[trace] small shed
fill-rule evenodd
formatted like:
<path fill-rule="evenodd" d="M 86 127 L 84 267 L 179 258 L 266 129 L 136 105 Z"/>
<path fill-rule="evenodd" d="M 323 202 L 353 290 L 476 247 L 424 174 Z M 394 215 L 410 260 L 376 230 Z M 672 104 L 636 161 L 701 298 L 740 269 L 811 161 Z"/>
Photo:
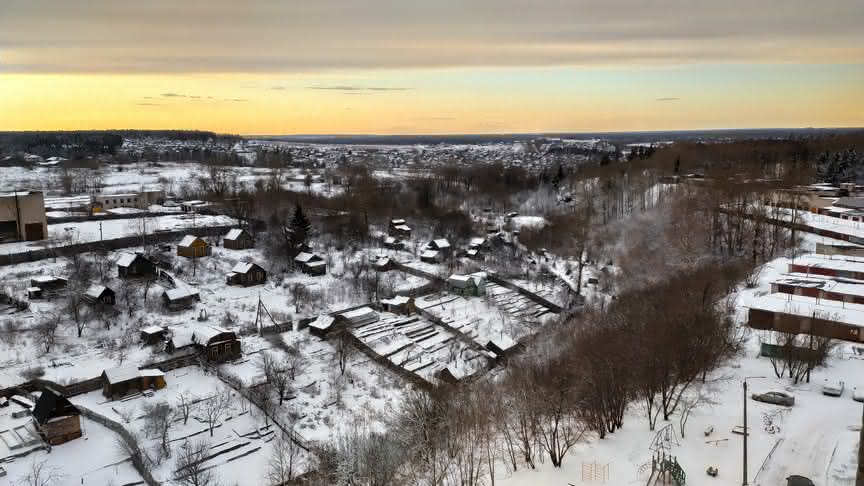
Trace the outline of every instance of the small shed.
<path fill-rule="evenodd" d="M 84 292 L 84 300 L 91 304 L 96 304 L 115 305 L 115 292 L 111 289 L 103 285 L 97 284 L 93 284 Z"/>
<path fill-rule="evenodd" d="M 141 379 L 141 389 L 161 389 L 166 386 L 165 373 L 158 369 L 140 369 L 139 372 Z"/>
<path fill-rule="evenodd" d="M 326 272 L 326 263 L 323 258 L 313 253 L 305 252 L 300 252 L 294 259 L 294 261 L 300 269 L 301 271 L 310 275 L 317 276 L 324 275 Z"/>
<path fill-rule="evenodd" d="M 240 339 L 234 331 L 228 330 L 220 327 L 207 325 L 195 328 L 192 337 L 193 343 L 199 348 L 199 352 L 209 361 L 220 362 L 235 359 L 240 357 L 242 353 Z"/>
<path fill-rule="evenodd" d="M 143 327 L 140 331 L 140 340 L 144 345 L 151 346 L 160 344 L 164 342 L 166 334 L 166 329 L 161 326 L 154 326 Z"/>
<path fill-rule="evenodd" d="M 403 250 L 405 247 L 405 243 L 401 240 L 393 236 L 386 236 L 383 241 L 383 245 L 385 248 L 397 250 Z"/>
<path fill-rule="evenodd" d="M 384 256 L 386 257 L 380 257 L 374 262 L 373 266 L 376 271 L 386 272 L 395 268 L 395 264 L 391 258 Z"/>
<path fill-rule="evenodd" d="M 38 276 L 31 279 L 30 286 L 42 289 L 43 293 L 46 293 L 59 290 L 65 288 L 67 284 L 67 280 L 63 278 L 51 275 L 45 276 Z"/>
<path fill-rule="evenodd" d="M 264 284 L 267 278 L 267 272 L 260 266 L 254 263 L 248 262 L 238 262 L 226 276 L 227 285 L 237 285 L 248 286 Z"/>
<path fill-rule="evenodd" d="M 118 276 L 122 278 L 133 278 L 153 276 L 156 272 L 156 265 L 141 253 L 125 253 L 117 260 Z"/>
<path fill-rule="evenodd" d="M 223 238 L 223 247 L 236 250 L 253 248 L 255 243 L 253 236 L 247 230 L 238 228 L 236 229 L 231 229 Z"/>
<path fill-rule="evenodd" d="M 163 301 L 170 310 L 181 310 L 193 307 L 196 303 L 200 301 L 200 294 L 195 290 L 185 286 L 175 288 L 166 290 L 163 294 Z"/>
<path fill-rule="evenodd" d="M 441 255 L 440 251 L 427 249 L 420 254 L 420 261 L 427 263 L 441 263 Z"/>
<path fill-rule="evenodd" d="M 166 387 L 166 382 L 164 377 L 164 373 L 159 370 L 149 369 L 140 370 L 132 364 L 120 367 L 114 368 L 104 370 L 102 375 L 103 387 L 103 395 L 110 399 L 116 399 L 134 393 L 149 389 L 160 389 Z"/>
<path fill-rule="evenodd" d="M 452 247 L 449 241 L 444 238 L 439 239 L 435 239 L 429 242 L 425 247 L 430 250 L 435 250 L 440 252 L 445 255 L 447 255 L 452 251 Z"/>
<path fill-rule="evenodd" d="M 337 316 L 337 322 L 345 325 L 348 327 L 360 326 L 376 322 L 379 320 L 379 314 L 373 309 L 367 306 L 365 306 L 349 311 L 343 312 Z"/>
<path fill-rule="evenodd" d="M 35 404 L 33 411 L 33 417 L 40 434 L 47 443 L 53 446 L 62 444 L 82 436 L 80 418 L 80 411 L 66 398 L 59 393 L 50 388 L 46 388 L 41 394 Z"/>
<path fill-rule="evenodd" d="M 308 325 L 310 333 L 314 334 L 318 336 L 323 336 L 327 334 L 331 329 L 335 319 L 334 317 L 326 314 L 322 314 L 315 319 L 311 321 Z"/>
<path fill-rule="evenodd" d="M 186 235 L 180 242 L 177 247 L 177 255 L 188 258 L 199 258 L 209 256 L 211 255 L 212 249 L 208 243 L 202 238 L 192 235 Z"/>
<path fill-rule="evenodd" d="M 388 229 L 389 235 L 397 237 L 403 239 L 410 238 L 412 229 L 405 223 L 407 222 L 403 219 L 391 219 Z"/>
<path fill-rule="evenodd" d="M 43 297 L 43 290 L 38 287 L 32 286 L 27 288 L 28 299 L 32 300 L 37 299 L 42 299 Z"/>
<path fill-rule="evenodd" d="M 479 296 L 485 294 L 486 282 L 486 274 L 482 272 L 478 272 L 470 275 L 464 275 L 454 274 L 449 277 L 447 282 L 451 292 L 457 294 L 465 296 Z"/>
<path fill-rule="evenodd" d="M 384 311 L 390 312 L 395 314 L 410 315 L 414 313 L 416 309 L 413 297 L 398 295 L 390 299 L 381 299 L 381 305 Z"/>

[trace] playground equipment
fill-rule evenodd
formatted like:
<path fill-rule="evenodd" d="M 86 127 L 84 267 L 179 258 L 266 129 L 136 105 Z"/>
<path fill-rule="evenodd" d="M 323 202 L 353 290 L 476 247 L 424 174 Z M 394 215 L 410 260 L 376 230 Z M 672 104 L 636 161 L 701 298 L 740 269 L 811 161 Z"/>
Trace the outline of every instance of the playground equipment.
<path fill-rule="evenodd" d="M 686 483 L 686 475 L 683 469 L 677 461 L 677 458 L 666 453 L 658 449 L 653 456 L 651 464 L 652 472 L 646 486 L 684 486 Z"/>

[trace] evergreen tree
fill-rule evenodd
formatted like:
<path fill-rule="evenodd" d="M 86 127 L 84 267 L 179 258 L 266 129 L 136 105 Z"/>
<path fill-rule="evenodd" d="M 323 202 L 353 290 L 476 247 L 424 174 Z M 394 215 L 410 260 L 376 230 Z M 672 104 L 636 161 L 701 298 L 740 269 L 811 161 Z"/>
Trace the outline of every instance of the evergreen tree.
<path fill-rule="evenodd" d="M 291 239 L 291 243 L 294 249 L 296 249 L 305 244 L 311 230 L 311 224 L 304 212 L 301 206 L 297 204 L 294 211 L 289 227 L 292 233 Z"/>

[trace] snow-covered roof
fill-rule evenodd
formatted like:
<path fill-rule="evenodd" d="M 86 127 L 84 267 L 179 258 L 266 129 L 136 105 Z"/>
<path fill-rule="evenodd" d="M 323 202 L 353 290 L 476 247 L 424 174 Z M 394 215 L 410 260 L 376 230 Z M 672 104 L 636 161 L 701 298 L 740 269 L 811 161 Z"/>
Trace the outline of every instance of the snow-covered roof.
<path fill-rule="evenodd" d="M 148 326 L 141 329 L 140 328 L 140 332 L 147 334 L 155 334 L 160 333 L 165 331 L 165 328 L 164 328 L 160 326 L 152 325 L 153 326 Z"/>
<path fill-rule="evenodd" d="M 86 290 L 85 295 L 90 298 L 97 299 L 102 296 L 103 293 L 107 290 L 107 286 L 97 284 L 93 284 Z"/>
<path fill-rule="evenodd" d="M 452 286 L 459 288 L 464 288 L 468 286 L 469 282 L 473 282 L 472 278 L 468 275 L 464 275 L 452 274 L 448 279 L 448 283 Z"/>
<path fill-rule="evenodd" d="M 489 343 L 495 346 L 501 350 L 505 351 L 517 345 L 518 343 L 510 337 L 506 335 L 501 335 L 490 340 Z"/>
<path fill-rule="evenodd" d="M 396 225 L 394 229 L 401 231 L 405 231 L 410 232 L 411 230 L 412 229 L 408 226 L 403 224 L 401 225 Z"/>
<path fill-rule="evenodd" d="M 223 333 L 232 333 L 229 330 L 215 326 L 203 326 L 199 327 L 196 327 L 193 333 L 192 340 L 195 343 L 202 345 L 207 345 L 210 340 Z"/>
<path fill-rule="evenodd" d="M 197 291 L 191 288 L 183 286 L 184 287 L 180 287 L 166 290 L 165 294 L 170 301 L 177 300 L 187 298 L 192 296 L 199 295 Z"/>
<path fill-rule="evenodd" d="M 329 329 L 334 322 L 335 318 L 329 315 L 324 314 L 320 315 L 314 320 L 309 323 L 309 327 L 320 330 L 325 330 Z"/>
<path fill-rule="evenodd" d="M 249 262 L 239 262 L 232 268 L 231 273 L 245 274 L 251 270 L 256 264 Z"/>
<path fill-rule="evenodd" d="M 440 253 L 436 250 L 426 250 L 421 253 L 421 258 L 434 258 L 438 256 Z"/>
<path fill-rule="evenodd" d="M 49 275 L 47 276 L 37 276 L 32 278 L 33 281 L 40 283 L 49 283 L 54 282 L 58 280 L 63 280 L 59 277 Z"/>
<path fill-rule="evenodd" d="M 322 260 L 318 260 L 320 261 L 315 261 L 307 262 L 306 265 L 311 268 L 320 267 L 326 266 L 326 262 Z"/>
<path fill-rule="evenodd" d="M 388 237 L 385 237 L 384 242 L 387 244 L 393 244 L 397 241 L 395 237 L 390 236 L 386 236 Z"/>
<path fill-rule="evenodd" d="M 171 330 L 172 338 L 171 336 L 171 341 L 176 348 L 182 348 L 194 344 L 193 337 L 193 331 L 186 327 L 172 327 Z"/>
<path fill-rule="evenodd" d="M 443 238 L 441 239 L 437 239 L 433 240 L 434 246 L 440 249 L 449 248 L 450 244 L 448 240 Z"/>
<path fill-rule="evenodd" d="M 483 245 L 485 243 L 486 239 L 481 237 L 475 237 L 470 239 L 469 243 L 469 247 L 474 247 Z"/>
<path fill-rule="evenodd" d="M 140 376 L 153 377 L 160 376 L 164 376 L 164 372 L 158 369 L 140 369 L 139 372 Z"/>
<path fill-rule="evenodd" d="M 399 306 L 408 303 L 411 299 L 411 297 L 398 295 L 390 299 L 382 299 L 381 302 L 382 304 Z"/>
<path fill-rule="evenodd" d="M 390 257 L 380 257 L 382 258 L 378 258 L 374 264 L 375 266 L 382 267 L 389 265 L 390 261 Z"/>
<path fill-rule="evenodd" d="M 192 235 L 186 235 L 180 242 L 177 246 L 186 247 L 191 246 L 195 241 L 199 239 L 199 237 Z"/>
<path fill-rule="evenodd" d="M 235 240 L 240 237 L 244 230 L 235 228 L 236 229 L 231 229 L 224 237 L 223 239 L 226 240 L 231 240 L 231 241 Z"/>
<path fill-rule="evenodd" d="M 812 254 L 797 257 L 789 263 L 797 265 L 804 265 L 809 267 L 858 272 L 864 272 L 864 261 L 850 257 L 849 258 L 837 257 L 828 258 Z"/>
<path fill-rule="evenodd" d="M 352 322 L 374 317 L 377 318 L 377 313 L 369 307 L 365 306 L 341 314 L 342 317 Z"/>
<path fill-rule="evenodd" d="M 848 324 L 864 328 L 864 304 L 845 303 L 803 296 L 798 296 L 787 294 L 771 294 L 757 299 L 751 304 L 749 308 L 779 313 L 783 313 L 803 317 L 811 317 Z"/>
<path fill-rule="evenodd" d="M 109 384 L 115 384 L 135 379 L 140 376 L 139 370 L 134 364 L 120 367 L 107 369 L 104 370 L 105 377 Z"/>
<path fill-rule="evenodd" d="M 120 267 L 126 268 L 130 266 L 138 255 L 131 253 L 123 253 L 117 261 L 117 265 Z"/>
<path fill-rule="evenodd" d="M 311 261 L 309 260 L 321 258 L 316 255 L 312 253 L 304 252 L 300 252 L 294 259 L 294 261 L 301 263 L 306 263 L 310 262 Z"/>
<path fill-rule="evenodd" d="M 406 220 L 402 219 L 392 219 L 391 222 L 392 225 L 396 226 L 400 225 L 404 225 L 406 222 Z"/>

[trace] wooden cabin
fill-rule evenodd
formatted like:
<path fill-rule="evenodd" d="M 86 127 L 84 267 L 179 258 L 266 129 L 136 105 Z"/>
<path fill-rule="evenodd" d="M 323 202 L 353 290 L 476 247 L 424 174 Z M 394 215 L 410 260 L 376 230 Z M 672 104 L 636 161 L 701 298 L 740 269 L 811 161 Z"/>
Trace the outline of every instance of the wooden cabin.
<path fill-rule="evenodd" d="M 238 250 L 245 249 L 250 249 L 254 247 L 255 241 L 252 235 L 244 229 L 231 229 L 223 238 L 223 248 Z"/>
<path fill-rule="evenodd" d="M 242 355 L 240 339 L 235 332 L 222 328 L 214 326 L 203 326 L 195 328 L 192 337 L 192 341 L 205 359 L 215 362 L 221 362 L 239 358 Z"/>
<path fill-rule="evenodd" d="M 315 276 L 318 276 L 326 274 L 326 264 L 323 258 L 313 253 L 305 252 L 300 252 L 294 259 L 295 263 L 303 273 Z"/>
<path fill-rule="evenodd" d="M 69 400 L 50 388 L 46 388 L 36 402 L 33 411 L 33 417 L 38 431 L 45 441 L 53 446 L 62 444 L 82 436 L 80 417 L 80 411 Z"/>
<path fill-rule="evenodd" d="M 103 396 L 110 399 L 117 399 L 130 394 L 140 392 L 149 389 L 160 389 L 165 387 L 166 383 L 163 372 L 157 369 L 139 369 L 133 365 L 128 365 L 120 367 L 114 368 L 104 370 L 102 375 L 103 387 Z"/>
<path fill-rule="evenodd" d="M 258 285 L 266 283 L 267 273 L 262 267 L 254 263 L 248 262 L 238 262 L 226 276 L 227 285 L 238 285 L 247 286 Z"/>
<path fill-rule="evenodd" d="M 188 258 L 199 258 L 209 256 L 211 255 L 212 249 L 208 243 L 202 238 L 192 235 L 186 235 L 180 242 L 177 247 L 177 255 Z"/>
<path fill-rule="evenodd" d="M 197 290 L 184 286 L 166 290 L 162 296 L 164 303 L 169 310 L 176 311 L 187 309 L 194 306 L 198 302 L 200 301 L 200 296 Z"/>
<path fill-rule="evenodd" d="M 165 341 L 165 337 L 167 333 L 166 329 L 163 326 L 153 326 L 143 327 L 140 331 L 140 339 L 143 345 L 152 346 L 161 344 Z"/>
<path fill-rule="evenodd" d="M 130 278 L 149 277 L 156 274 L 156 265 L 141 253 L 125 253 L 117 260 L 118 276 L 122 278 Z"/>
<path fill-rule="evenodd" d="M 40 276 L 32 278 L 30 284 L 31 287 L 38 287 L 43 291 L 43 295 L 49 293 L 61 290 L 67 286 L 67 280 L 56 276 L 48 275 L 46 276 Z"/>
<path fill-rule="evenodd" d="M 469 275 L 462 275 L 454 274 L 449 277 L 447 281 L 450 292 L 456 294 L 464 296 L 479 296 L 485 294 L 486 282 L 486 277 L 485 273 L 479 272 Z"/>
<path fill-rule="evenodd" d="M 381 306 L 384 311 L 404 315 L 410 315 L 414 313 L 416 309 L 413 297 L 403 296 L 398 295 L 390 299 L 381 299 Z"/>
<path fill-rule="evenodd" d="M 442 256 L 440 251 L 427 249 L 423 251 L 420 255 L 420 259 L 422 262 L 435 264 L 442 262 Z"/>
<path fill-rule="evenodd" d="M 449 255 L 452 250 L 452 247 L 450 243 L 447 239 L 442 238 L 430 241 L 426 246 L 427 250 L 438 251 L 444 256 Z"/>
<path fill-rule="evenodd" d="M 388 235 L 396 237 L 400 239 L 406 239 L 411 237 L 412 230 L 406 223 L 405 219 L 391 219 L 388 229 Z"/>
<path fill-rule="evenodd" d="M 91 304 L 115 305 L 116 300 L 115 293 L 113 290 L 103 285 L 97 284 L 93 284 L 84 292 L 84 300 Z"/>

